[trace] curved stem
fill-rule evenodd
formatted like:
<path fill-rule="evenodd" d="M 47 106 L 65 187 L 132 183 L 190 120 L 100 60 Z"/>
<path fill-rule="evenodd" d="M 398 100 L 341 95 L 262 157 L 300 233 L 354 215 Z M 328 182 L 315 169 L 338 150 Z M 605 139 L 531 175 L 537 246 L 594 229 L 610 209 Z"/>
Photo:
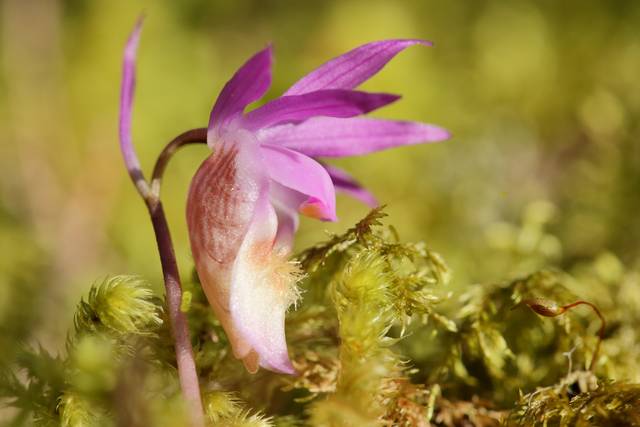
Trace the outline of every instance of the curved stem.
<path fill-rule="evenodd" d="M 570 309 L 579 305 L 587 305 L 594 311 L 601 321 L 601 325 L 598 331 L 598 339 L 592 358 L 589 368 L 590 372 L 594 370 L 601 344 L 604 338 L 604 334 L 606 326 L 606 322 L 604 317 L 601 313 L 599 309 L 594 304 L 587 301 L 580 300 L 562 307 L 565 311 Z"/>
<path fill-rule="evenodd" d="M 198 427 L 204 425 L 204 416 L 197 373 L 188 328 L 188 322 L 184 313 L 180 310 L 182 299 L 182 290 L 180 277 L 170 232 L 160 197 L 160 190 L 162 178 L 167 165 L 174 153 L 182 146 L 197 143 L 206 143 L 207 128 L 199 128 L 184 132 L 173 139 L 160 153 L 153 169 L 149 194 L 145 199 L 152 222 L 160 255 L 166 291 L 166 299 L 172 326 L 175 343 L 176 358 L 181 388 L 189 406 L 193 424 Z"/>
<path fill-rule="evenodd" d="M 155 194 L 141 172 L 136 155 L 130 140 L 125 140 L 123 146 L 123 152 L 130 177 L 147 206 L 154 230 L 163 273 L 169 318 L 174 339 L 178 374 L 182 392 L 187 405 L 192 427 L 203 427 L 205 423 L 199 384 L 186 316 L 180 309 L 182 298 L 182 287 L 171 236 L 165 213 L 159 197 L 159 186 L 162 173 L 169 159 L 178 147 L 187 143 L 200 142 L 194 138 L 202 133 L 188 131 L 176 138 L 163 150 L 154 170 L 154 182 L 157 182 L 158 190 Z"/>
<path fill-rule="evenodd" d="M 169 161 L 175 152 L 184 145 L 200 143 L 206 144 L 207 134 L 207 128 L 197 128 L 182 133 L 176 137 L 168 144 L 167 144 L 158 157 L 153 170 L 151 180 L 151 194 L 159 200 L 161 183 L 164 172 Z"/>
<path fill-rule="evenodd" d="M 125 46 L 121 90 L 119 125 L 120 147 L 127 170 L 138 192 L 145 202 L 151 218 L 162 265 L 170 324 L 175 343 L 176 358 L 181 389 L 187 404 L 191 427 L 205 427 L 204 415 L 193 351 L 191 344 L 186 316 L 180 309 L 182 297 L 182 291 L 179 273 L 167 220 L 159 196 L 159 189 L 155 194 L 143 174 L 133 143 L 131 133 L 133 100 L 135 91 L 135 62 L 142 24 L 142 17 L 137 22 Z M 159 171 L 160 177 L 172 152 L 170 149 L 160 162 Z M 206 140 L 206 130 L 204 135 Z"/>
<path fill-rule="evenodd" d="M 595 347 L 589 367 L 589 371 L 593 371 L 598 358 L 599 351 L 603 340 L 606 326 L 606 320 L 596 305 L 587 301 L 581 300 L 562 306 L 558 306 L 555 302 L 543 299 L 544 298 L 534 298 L 523 300 L 517 305 L 511 308 L 512 310 L 520 304 L 525 304 L 536 313 L 542 316 L 549 317 L 556 317 L 577 306 L 582 305 L 587 305 L 594 311 L 601 321 L 601 325 L 598 331 L 598 340 Z"/>

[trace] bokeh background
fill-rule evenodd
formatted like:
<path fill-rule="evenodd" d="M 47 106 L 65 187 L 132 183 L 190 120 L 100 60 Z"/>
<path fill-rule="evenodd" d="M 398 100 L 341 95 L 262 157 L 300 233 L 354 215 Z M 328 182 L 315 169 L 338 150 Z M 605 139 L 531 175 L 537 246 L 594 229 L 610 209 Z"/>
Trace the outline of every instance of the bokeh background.
<path fill-rule="evenodd" d="M 380 117 L 425 121 L 449 128 L 455 137 L 445 143 L 411 147 L 335 162 L 359 177 L 388 207 L 389 219 L 403 240 L 424 240 L 444 257 L 453 269 L 452 290 L 461 290 L 468 283 L 501 281 L 551 264 L 568 270 L 587 260 L 598 259 L 605 273 L 638 266 L 640 259 L 640 124 L 640 1 L 477 1 L 470 2 L 347 0 L 318 1 L 212 0 L 152 1 L 110 0 L 2 0 L 0 10 L 0 292 L 0 320 L 18 336 L 37 338 L 49 349 L 61 348 L 76 303 L 93 282 L 116 273 L 138 273 L 161 289 L 160 266 L 147 213 L 128 179 L 118 149 L 117 122 L 122 47 L 138 15 L 144 10 L 146 19 L 140 47 L 133 133 L 136 146 L 147 174 L 161 148 L 182 130 L 204 126 L 217 93 L 239 65 L 268 42 L 275 44 L 276 59 L 273 85 L 266 99 L 276 96 L 317 65 L 364 42 L 386 38 L 425 38 L 436 42 L 433 48 L 414 47 L 404 52 L 362 88 L 403 94 L 403 100 L 375 114 Z M 191 176 L 207 154 L 205 146 L 182 150 L 169 167 L 164 188 L 164 198 L 181 269 L 186 276 L 192 269 L 184 218 L 186 193 Z M 297 243 L 300 249 L 326 237 L 326 231 L 342 232 L 367 213 L 367 208 L 340 195 L 338 213 L 341 221 L 333 225 L 304 219 Z"/>

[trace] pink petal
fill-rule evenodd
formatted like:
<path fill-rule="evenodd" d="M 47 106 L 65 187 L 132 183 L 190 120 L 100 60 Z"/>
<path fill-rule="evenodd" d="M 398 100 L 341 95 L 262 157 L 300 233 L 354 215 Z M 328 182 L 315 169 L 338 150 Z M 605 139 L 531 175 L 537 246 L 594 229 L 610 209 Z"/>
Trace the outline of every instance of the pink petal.
<path fill-rule="evenodd" d="M 300 153 L 280 146 L 262 145 L 262 152 L 269 175 L 272 180 L 290 189 L 300 192 L 309 198 L 299 207 L 299 211 L 306 215 L 328 221 L 336 221 L 335 191 L 331 179 L 323 166 L 316 161 Z"/>
<path fill-rule="evenodd" d="M 295 373 L 288 357 L 284 330 L 284 315 L 296 296 L 295 283 L 298 278 L 297 271 L 288 260 L 292 245 L 277 244 L 277 235 L 279 230 L 278 217 L 269 200 L 273 184 L 269 181 L 259 145 L 251 133 L 243 130 L 226 133 L 214 153 L 203 163 L 191 183 L 187 206 L 187 219 L 192 250 L 199 277 L 210 304 L 228 336 L 234 355 L 243 362 L 249 372 L 256 372 L 259 366 L 278 372 Z"/>
<path fill-rule="evenodd" d="M 278 230 L 275 241 L 276 248 L 284 247 L 293 248 L 294 239 L 299 223 L 299 219 L 298 208 L 307 200 L 307 196 L 303 194 L 288 188 L 274 181 L 270 182 L 270 199 L 278 218 Z"/>
<path fill-rule="evenodd" d="M 135 90 L 135 67 L 136 55 L 139 42 L 142 25 L 142 17 L 137 22 L 125 46 L 123 66 L 123 76 L 121 86 L 119 126 L 120 146 L 127 169 L 132 173 L 142 175 L 140 165 L 133 146 L 131 135 L 131 125 L 132 107 Z"/>
<path fill-rule="evenodd" d="M 395 101 L 401 97 L 396 95 L 345 90 L 322 90 L 301 95 L 280 97 L 251 112 L 246 115 L 244 127 L 251 130 L 255 130 L 282 123 L 300 122 L 315 116 L 346 117 L 351 117 L 367 113 Z"/>
<path fill-rule="evenodd" d="M 376 208 L 379 204 L 375 197 L 372 193 L 363 188 L 355 179 L 346 172 L 336 167 L 325 164 L 323 165 L 331 178 L 336 190 L 349 195 L 362 202 L 372 208 Z"/>
<path fill-rule="evenodd" d="M 317 117 L 296 125 L 284 125 L 262 130 L 258 135 L 258 139 L 264 144 L 276 145 L 298 151 L 312 157 L 339 157 L 361 155 L 399 146 L 410 145 L 427 142 L 435 142 L 447 139 L 451 135 L 445 130 L 436 126 L 416 122 L 387 120 L 366 118 L 348 118 L 350 119 Z"/>
<path fill-rule="evenodd" d="M 202 164 L 192 180 L 189 191 L 187 203 L 187 221 L 192 252 L 197 272 L 208 300 L 231 342 L 233 353 L 237 358 L 244 359 L 250 352 L 252 347 L 242 335 L 232 320 L 229 306 L 232 268 L 253 216 L 258 197 L 269 184 L 255 140 L 249 135 L 239 133 L 234 135 L 225 135 L 226 140 L 221 143 L 213 154 Z"/>
<path fill-rule="evenodd" d="M 399 39 L 395 40 L 387 40 L 369 43 L 354 49 L 340 56 L 329 61 L 296 82 L 284 95 L 296 95 L 326 89 L 351 89 L 355 88 L 378 72 L 396 55 L 407 47 L 417 44 L 431 46 L 431 42 L 423 40 L 411 39 Z"/>
<path fill-rule="evenodd" d="M 227 125 L 242 113 L 248 104 L 261 98 L 268 89 L 271 83 L 272 46 L 268 47 L 257 53 L 244 64 L 224 86 L 211 112 L 209 124 L 210 142 L 220 135 L 220 129 Z"/>
<path fill-rule="evenodd" d="M 245 361 L 254 361 L 260 366 L 276 372 L 294 374 L 295 371 L 289 359 L 285 335 L 285 313 L 289 306 L 296 299 L 295 284 L 297 277 L 292 264 L 288 260 L 290 249 L 275 251 L 274 242 L 278 226 L 278 221 L 274 208 L 269 202 L 268 193 L 264 191 L 257 202 L 252 220 L 233 267 L 231 280 L 230 305 L 231 316 L 240 333 L 253 348 L 245 357 Z"/>

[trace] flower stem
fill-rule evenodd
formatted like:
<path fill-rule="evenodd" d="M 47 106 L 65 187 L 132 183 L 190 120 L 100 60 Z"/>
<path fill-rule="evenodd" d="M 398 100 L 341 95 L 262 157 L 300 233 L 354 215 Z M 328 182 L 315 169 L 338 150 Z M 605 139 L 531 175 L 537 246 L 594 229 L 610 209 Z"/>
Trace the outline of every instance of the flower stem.
<path fill-rule="evenodd" d="M 191 418 L 191 427 L 204 427 L 204 414 L 195 362 L 186 317 L 180 309 L 182 297 L 181 283 L 170 232 L 159 194 L 159 181 L 158 192 L 154 193 L 149 183 L 144 176 L 133 143 L 131 134 L 133 101 L 135 92 L 135 61 L 142 25 L 142 16 L 137 22 L 125 46 L 123 68 L 123 76 L 121 88 L 119 125 L 120 147 L 126 167 L 135 187 L 147 206 L 154 229 L 163 272 L 170 325 L 175 343 L 176 358 L 180 383 L 183 396 L 188 406 L 188 413 Z M 163 170 L 170 155 L 165 154 L 168 147 L 170 152 L 175 151 L 171 142 L 161 155 L 161 159 L 166 159 L 159 167 Z M 206 141 L 206 129 L 203 135 Z"/>
<path fill-rule="evenodd" d="M 157 195 L 152 191 L 139 166 L 138 160 L 130 140 L 123 143 L 123 152 L 128 171 L 133 182 L 140 195 L 144 200 L 149 212 L 155 235 L 163 273 L 166 297 L 170 323 L 175 345 L 176 358 L 179 380 L 183 396 L 186 401 L 191 422 L 191 427 L 205 427 L 204 414 L 200 392 L 199 381 L 189 334 L 187 318 L 180 309 L 182 297 L 182 290 L 180 277 L 170 232 L 166 217 L 159 195 L 159 190 Z M 161 166 L 162 171 L 166 165 L 167 158 Z M 162 159 L 168 155 L 161 154 Z M 166 147 L 163 154 L 167 151 Z"/>
<path fill-rule="evenodd" d="M 193 352 L 191 344 L 186 316 L 180 309 L 182 297 L 182 291 L 180 277 L 170 232 L 162 204 L 159 199 L 151 197 L 145 200 L 152 222 L 159 252 L 162 267 L 166 293 L 166 300 L 175 343 L 176 358 L 180 383 L 184 398 L 187 402 L 193 427 L 199 427 L 204 426 L 204 417 L 198 379 Z"/>
<path fill-rule="evenodd" d="M 160 195 L 160 188 L 163 175 L 169 161 L 178 149 L 185 145 L 198 143 L 202 143 L 206 144 L 207 134 L 207 128 L 197 128 L 184 132 L 177 136 L 168 144 L 167 144 L 158 157 L 152 173 L 150 190 L 154 197 L 159 199 Z"/>
<path fill-rule="evenodd" d="M 181 282 L 170 232 L 160 197 L 160 188 L 163 174 L 170 159 L 179 148 L 185 145 L 195 143 L 206 143 L 206 128 L 200 128 L 184 132 L 173 139 L 162 151 L 158 157 L 152 175 L 152 179 L 148 196 L 144 198 L 150 214 L 160 255 L 166 291 L 166 299 L 172 326 L 175 342 L 176 357 L 181 387 L 188 404 L 193 425 L 199 427 L 204 425 L 203 411 L 193 351 L 191 346 L 186 315 L 181 311 L 182 293 Z"/>

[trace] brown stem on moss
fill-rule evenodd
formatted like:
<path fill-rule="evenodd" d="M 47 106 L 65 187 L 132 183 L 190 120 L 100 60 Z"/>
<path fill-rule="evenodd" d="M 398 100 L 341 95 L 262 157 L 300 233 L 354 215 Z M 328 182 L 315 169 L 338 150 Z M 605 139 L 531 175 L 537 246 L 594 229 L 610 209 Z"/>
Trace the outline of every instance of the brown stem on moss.
<path fill-rule="evenodd" d="M 587 305 L 594 311 L 601 321 L 601 325 L 598 331 L 598 341 L 597 341 L 589 368 L 590 372 L 594 370 L 603 338 L 606 326 L 606 322 L 604 317 L 596 306 L 588 301 L 580 300 L 560 307 L 556 302 L 542 298 L 532 298 L 523 300 L 517 305 L 511 308 L 513 310 L 521 304 L 527 305 L 532 310 L 541 316 L 550 317 L 556 317 L 577 306 L 582 305 Z"/>
<path fill-rule="evenodd" d="M 580 300 L 562 307 L 566 311 L 580 305 L 587 305 L 594 311 L 601 321 L 601 325 L 598 331 L 598 340 L 595 347 L 590 365 L 589 366 L 589 370 L 593 372 L 597 361 L 599 352 L 604 336 L 606 325 L 606 321 L 604 317 L 598 308 L 593 304 L 587 301 Z"/>

